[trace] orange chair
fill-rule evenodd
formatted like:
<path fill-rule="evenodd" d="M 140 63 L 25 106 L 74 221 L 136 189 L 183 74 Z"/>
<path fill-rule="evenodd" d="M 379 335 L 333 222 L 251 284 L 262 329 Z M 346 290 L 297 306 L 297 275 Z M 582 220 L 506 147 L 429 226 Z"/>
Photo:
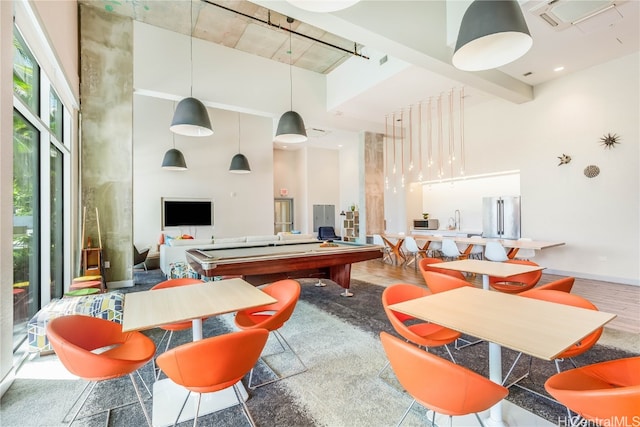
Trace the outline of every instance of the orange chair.
<path fill-rule="evenodd" d="M 532 272 L 515 275 L 507 278 L 502 278 L 490 276 L 489 279 L 489 283 L 491 287 L 501 292 L 508 293 L 519 293 L 534 288 L 542 276 L 542 270 Z M 508 260 L 504 263 L 521 264 L 537 266 L 538 264 L 530 261 L 522 260 Z"/>
<path fill-rule="evenodd" d="M 458 279 L 462 280 L 466 280 L 464 274 L 461 272 L 453 270 L 441 269 L 434 265 L 435 264 L 444 262 L 439 258 L 428 258 L 424 258 L 419 261 L 418 266 L 423 276 L 426 271 L 431 271 L 452 276 Z M 426 277 L 425 280 L 426 283 Z"/>
<path fill-rule="evenodd" d="M 565 277 L 534 288 L 534 290 L 556 290 L 565 292 L 570 293 L 575 281 L 575 277 Z"/>
<path fill-rule="evenodd" d="M 442 274 L 448 270 L 440 269 L 443 273 L 433 270 L 435 271 L 424 271 L 423 274 L 424 279 L 432 293 L 436 294 L 437 293 L 444 292 L 466 286 L 473 287 L 475 286 L 463 278 L 459 278 L 451 274 Z M 457 350 L 480 343 L 484 340 L 471 341 L 460 337 L 456 342 L 455 347 Z M 458 345 L 458 340 L 465 343 L 462 345 Z"/>
<path fill-rule="evenodd" d="M 454 275 L 442 273 L 434 271 L 424 271 L 423 276 L 427 286 L 433 294 L 447 291 L 458 288 L 467 286 L 474 287 L 473 284 L 465 280 L 454 276 Z"/>
<path fill-rule="evenodd" d="M 390 305 L 426 296 L 431 294 L 428 289 L 418 286 L 410 284 L 395 284 L 388 287 L 383 291 L 382 298 L 382 304 L 386 314 L 392 326 L 397 333 L 408 341 L 423 347 L 428 351 L 428 347 L 444 346 L 454 364 L 455 360 L 447 345 L 453 342 L 460 337 L 461 333 L 433 323 L 425 322 L 416 323 L 415 318 L 409 315 L 391 310 Z M 385 371 L 389 364 L 388 362 L 380 371 L 378 377 Z M 404 324 L 409 321 L 412 324 Z"/>
<path fill-rule="evenodd" d="M 640 356 L 601 362 L 556 374 L 546 381 L 545 388 L 549 394 L 566 406 L 568 410 L 572 410 L 588 421 L 592 421 L 604 426 L 628 426 L 637 425 L 640 420 Z"/>
<path fill-rule="evenodd" d="M 237 327 L 243 330 L 252 329 L 265 329 L 273 333 L 282 348 L 282 352 L 289 350 L 297 359 L 303 368 L 292 373 L 285 375 L 276 375 L 276 378 L 256 385 L 252 385 L 254 369 L 251 370 L 249 381 L 249 388 L 252 389 L 307 371 L 307 367 L 280 332 L 278 331 L 292 315 L 300 295 L 300 285 L 297 281 L 290 279 L 285 279 L 269 284 L 261 290 L 274 298 L 278 301 L 272 304 L 253 308 L 237 312 L 235 319 L 235 323 Z M 269 366 L 265 360 L 265 365 Z"/>
<path fill-rule="evenodd" d="M 192 391 L 198 393 L 198 397 L 195 413 L 194 426 L 196 426 L 202 394 L 219 391 L 233 386 L 239 404 L 242 404 L 245 415 L 253 427 L 255 424 L 244 401 L 241 397 L 236 385 L 257 362 L 268 338 L 268 331 L 264 329 L 253 329 L 226 334 L 197 341 L 178 346 L 158 356 L 157 363 L 161 370 L 174 382 L 190 390 L 176 419 L 176 425 Z"/>
<path fill-rule="evenodd" d="M 593 310 L 599 310 L 596 306 L 589 301 L 577 295 L 557 290 L 543 290 L 533 289 L 519 295 L 523 297 L 531 298 Z M 602 326 L 590 334 L 558 355 L 554 360 L 557 372 L 561 371 L 559 362 L 565 359 L 569 359 L 575 369 L 576 363 L 570 358 L 583 354 L 594 346 L 602 334 L 603 328 Z M 509 377 L 523 353 L 519 353 L 509 371 L 504 379 L 503 384 L 506 384 Z M 530 371 L 532 356 L 530 356 L 529 371 L 507 386 L 510 387 L 529 375 Z"/>
<path fill-rule="evenodd" d="M 452 416 L 460 416 L 474 413 L 482 426 L 478 413 L 486 410 L 497 403 L 508 395 L 508 389 L 472 371 L 429 353 L 420 350 L 414 346 L 382 331 L 380 336 L 383 347 L 393 369 L 400 383 L 414 399 L 402 417 L 398 425 L 400 425 L 416 401 L 433 411 L 432 425 L 435 425 L 435 412 L 450 416 L 450 424 Z"/>
<path fill-rule="evenodd" d="M 63 365 L 73 374 L 83 379 L 90 381 L 78 397 L 69 410 L 70 411 L 91 384 L 91 387 L 69 424 L 73 423 L 98 381 L 107 380 L 129 375 L 148 424 L 151 427 L 151 421 L 147 412 L 133 374 L 153 358 L 156 348 L 152 340 L 138 332 L 123 332 L 120 324 L 103 319 L 80 315 L 70 315 L 53 319 L 47 325 L 46 333 L 52 347 Z M 107 426 L 110 413 L 110 408 L 107 413 Z M 145 387 L 151 396 L 149 390 L 143 380 Z"/>
<path fill-rule="evenodd" d="M 159 346 L 163 343 L 166 336 L 169 335 L 167 341 L 164 351 L 168 350 L 171 340 L 174 331 L 179 331 L 189 329 L 192 327 L 192 320 L 188 321 L 180 322 L 159 326 L 165 331 L 158 345 Z M 152 287 L 151 290 L 156 290 L 174 287 L 184 286 L 203 283 L 202 280 L 194 278 L 178 278 L 176 279 L 170 279 L 159 283 Z"/>

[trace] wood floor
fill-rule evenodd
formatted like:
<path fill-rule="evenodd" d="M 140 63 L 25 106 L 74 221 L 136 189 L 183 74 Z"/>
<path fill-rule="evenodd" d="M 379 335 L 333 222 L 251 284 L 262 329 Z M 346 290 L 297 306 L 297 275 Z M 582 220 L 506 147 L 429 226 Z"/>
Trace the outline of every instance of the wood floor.
<path fill-rule="evenodd" d="M 640 287 L 636 286 L 577 278 L 571 292 L 589 300 L 602 311 L 617 314 L 616 318 L 607 325 L 608 328 L 638 334 L 640 340 Z M 396 266 L 376 260 L 352 264 L 351 278 L 386 286 L 395 283 L 402 283 L 425 284 L 419 271 L 415 271 L 412 265 L 407 268 Z M 548 283 L 561 277 L 555 275 L 543 274 L 540 284 Z M 479 276 L 472 280 L 476 285 L 481 286 L 481 279 Z"/>

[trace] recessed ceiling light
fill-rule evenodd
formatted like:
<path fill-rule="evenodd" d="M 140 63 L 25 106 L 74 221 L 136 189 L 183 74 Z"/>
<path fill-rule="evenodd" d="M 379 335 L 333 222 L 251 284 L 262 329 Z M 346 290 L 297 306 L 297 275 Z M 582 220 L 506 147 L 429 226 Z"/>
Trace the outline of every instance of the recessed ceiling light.
<path fill-rule="evenodd" d="M 564 70 L 564 66 L 560 66 L 555 68 L 554 69 L 555 72 L 559 72 Z"/>

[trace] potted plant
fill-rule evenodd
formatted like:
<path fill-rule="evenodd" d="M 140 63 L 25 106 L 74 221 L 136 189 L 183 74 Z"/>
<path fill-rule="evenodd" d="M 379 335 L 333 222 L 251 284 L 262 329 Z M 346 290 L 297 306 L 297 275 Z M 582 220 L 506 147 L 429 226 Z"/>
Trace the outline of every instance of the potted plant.
<path fill-rule="evenodd" d="M 423 218 L 423 219 L 427 220 L 429 217 L 429 213 L 424 213 L 422 214 Z"/>

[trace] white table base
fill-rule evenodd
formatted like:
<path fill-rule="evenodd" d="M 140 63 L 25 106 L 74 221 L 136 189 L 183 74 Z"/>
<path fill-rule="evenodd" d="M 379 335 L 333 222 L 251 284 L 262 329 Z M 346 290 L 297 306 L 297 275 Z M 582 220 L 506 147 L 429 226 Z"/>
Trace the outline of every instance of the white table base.
<path fill-rule="evenodd" d="M 502 374 L 501 346 L 492 342 L 489 342 L 489 372 L 490 380 L 498 384 L 503 384 Z M 489 409 L 489 417 L 483 422 L 490 427 L 502 427 L 507 425 L 503 417 L 503 412 L 502 407 L 503 401 L 501 401 Z M 489 291 L 489 275 L 483 275 L 483 289 Z"/>
<path fill-rule="evenodd" d="M 153 396 L 152 423 L 154 427 L 172 426 L 188 393 L 188 390 L 168 379 L 163 379 L 154 383 L 153 390 Z M 199 415 L 200 416 L 233 406 L 240 403 L 232 386 L 217 392 L 202 394 L 202 399 L 200 404 Z M 180 422 L 195 419 L 195 410 L 198 396 L 197 393 L 191 393 L 179 420 Z M 238 385 L 241 398 L 245 401 L 248 399 L 248 393 L 240 381 Z"/>

